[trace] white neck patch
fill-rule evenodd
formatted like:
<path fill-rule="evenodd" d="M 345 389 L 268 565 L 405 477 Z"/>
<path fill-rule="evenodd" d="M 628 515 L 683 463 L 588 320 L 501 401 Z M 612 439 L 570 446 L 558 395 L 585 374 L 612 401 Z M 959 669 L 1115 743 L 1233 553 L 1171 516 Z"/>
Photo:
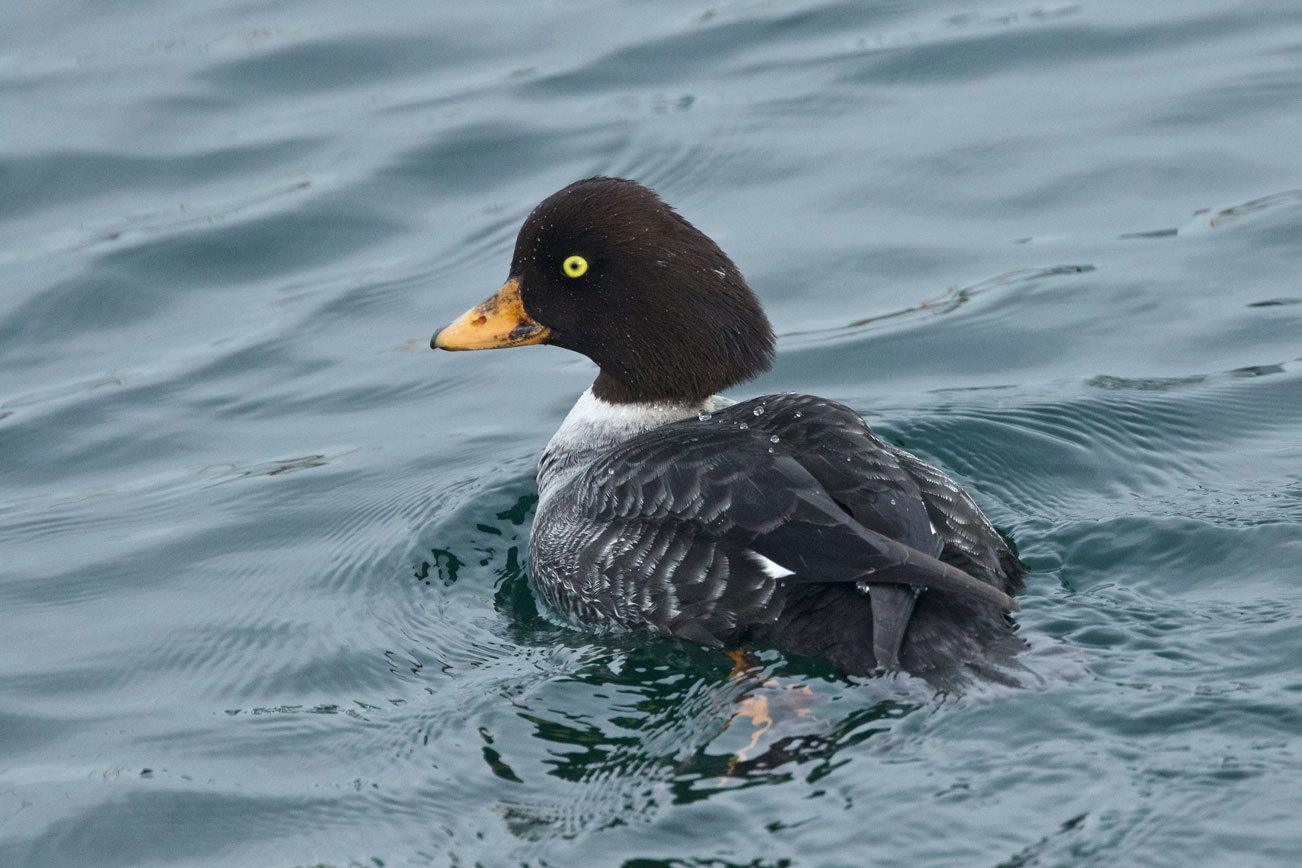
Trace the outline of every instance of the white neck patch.
<path fill-rule="evenodd" d="M 562 441 L 579 445 L 598 442 L 619 442 L 656 427 L 707 412 L 713 412 L 735 402 L 720 396 L 713 396 L 700 403 L 653 402 L 616 404 L 605 401 L 595 396 L 590 387 L 579 398 L 552 439 L 553 446 Z"/>
<path fill-rule="evenodd" d="M 735 403 L 732 399 L 715 395 L 699 403 L 653 402 L 618 404 L 605 401 L 595 396 L 590 387 L 579 398 L 545 449 L 540 467 L 540 481 L 552 471 L 572 467 L 583 453 L 608 448 L 654 428 L 702 414 L 713 412 Z"/>

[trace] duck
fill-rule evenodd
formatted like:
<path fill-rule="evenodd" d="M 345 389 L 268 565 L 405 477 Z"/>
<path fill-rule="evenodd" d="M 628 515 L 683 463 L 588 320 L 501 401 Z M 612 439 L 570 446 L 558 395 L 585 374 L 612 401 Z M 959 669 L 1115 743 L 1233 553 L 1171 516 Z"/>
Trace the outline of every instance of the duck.
<path fill-rule="evenodd" d="M 595 363 L 598 372 L 544 448 L 537 469 L 538 498 L 526 559 L 531 586 L 553 616 L 580 628 L 641 632 L 727 651 L 775 649 L 785 654 L 827 661 L 848 677 L 904 672 L 947 690 L 978 679 L 1013 682 L 1014 659 L 1024 645 L 1012 616 L 1027 570 L 971 497 L 944 472 L 876 435 L 856 410 L 830 399 L 806 394 L 770 394 L 738 401 L 721 394 L 771 369 L 776 353 L 776 336 L 755 291 L 720 247 L 650 189 L 632 180 L 599 176 L 577 181 L 540 201 L 519 229 L 507 277 L 497 292 L 433 334 L 430 347 L 452 352 L 548 345 L 579 353 Z"/>

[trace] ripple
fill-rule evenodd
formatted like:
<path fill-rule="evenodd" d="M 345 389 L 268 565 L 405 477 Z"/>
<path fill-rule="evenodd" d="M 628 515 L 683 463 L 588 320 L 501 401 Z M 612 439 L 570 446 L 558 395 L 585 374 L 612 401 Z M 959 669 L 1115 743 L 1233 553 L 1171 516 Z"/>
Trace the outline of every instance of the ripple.
<path fill-rule="evenodd" d="M 1294 209 L 1302 204 L 1302 190 L 1286 190 L 1219 209 L 1205 216 L 1201 216 L 1199 223 L 1213 229 L 1227 226 L 1239 221 L 1260 216 L 1264 212 L 1268 212 L 1283 208 Z"/>
<path fill-rule="evenodd" d="M 384 80 L 440 66 L 466 56 L 467 49 L 445 40 L 435 40 L 428 37 L 360 35 L 355 34 L 346 38 L 324 39 L 279 46 L 259 51 L 252 56 L 209 65 L 197 77 L 204 82 L 224 90 L 281 99 L 295 95 L 323 92 L 334 93 L 351 88 L 372 86 Z"/>
<path fill-rule="evenodd" d="M 1103 394 L 1084 394 L 1048 403 L 1006 407 L 996 412 L 970 413 L 956 407 L 941 414 L 890 426 L 899 441 L 977 481 L 976 486 L 1028 515 L 1073 515 L 1080 509 L 1096 515 L 1100 495 L 1117 502 L 1116 510 L 1142 510 L 1158 494 L 1169 499 L 1161 512 L 1216 496 L 1216 486 L 1237 478 L 1243 469 L 1233 457 L 1236 444 L 1247 447 L 1283 436 L 1302 419 L 1302 406 L 1296 400 L 1295 376 L 1250 387 L 1232 373 L 1191 377 L 1150 379 L 1092 378 L 1088 384 Z M 1252 486 L 1262 515 L 1277 508 L 1268 492 Z M 1029 463 L 1055 471 L 1041 472 L 1034 482 L 1018 469 Z M 1243 514 L 1244 502 L 1225 507 L 1227 512 Z M 1270 473 L 1268 467 L 1258 466 L 1257 473 Z"/>
<path fill-rule="evenodd" d="M 938 297 L 922 301 L 912 306 L 888 312 L 862 317 L 840 326 L 783 332 L 778 337 L 785 339 L 795 338 L 797 346 L 816 338 L 820 344 L 829 337 L 852 336 L 880 323 L 921 314 L 944 315 L 956 311 L 973 298 L 992 290 L 1012 290 L 1033 285 L 1044 280 L 1065 275 L 1085 274 L 1096 270 L 1093 265 L 1061 265 L 1034 269 L 1021 269 L 994 276 L 966 286 L 948 288 Z"/>
<path fill-rule="evenodd" d="M 128 189 L 138 193 L 143 190 L 172 190 L 179 184 L 203 184 L 283 165 L 314 145 L 310 139 L 288 139 L 276 142 L 205 150 L 200 152 L 147 155 L 86 151 L 55 151 L 29 155 L 11 155 L 0 158 L 0 197 L 8 204 L 0 214 L 0 220 L 29 217 L 40 210 L 85 202 Z"/>
<path fill-rule="evenodd" d="M 875 57 L 860 72 L 848 74 L 848 81 L 912 82 L 929 84 L 963 82 L 1026 68 L 1041 68 L 1050 58 L 1053 65 L 1068 65 L 1074 62 L 1116 62 L 1149 50 L 1156 40 L 1169 47 L 1199 42 L 1212 33 L 1227 34 L 1253 25 L 1232 14 L 1216 14 L 1197 18 L 1115 28 L 1050 17 L 1026 20 L 1035 25 L 966 34 L 964 38 L 927 40 L 919 44 L 901 46 Z"/>
<path fill-rule="evenodd" d="M 84 807 L 77 821 L 60 820 L 37 829 L 21 849 L 16 846 L 0 848 L 0 855 L 9 850 L 7 861 L 37 864 L 103 862 L 102 837 L 124 826 L 142 829 L 143 834 L 113 853 L 111 864 L 128 865 L 171 858 L 179 846 L 195 852 L 237 856 L 242 849 L 237 840 L 251 841 L 283 835 L 285 820 L 301 827 L 326 823 L 341 810 L 337 799 L 226 793 L 177 788 L 154 792 L 137 787 L 134 791 L 100 805 Z M 204 816 L 203 824 L 188 824 L 182 840 L 178 840 L 175 827 L 177 818 Z"/>

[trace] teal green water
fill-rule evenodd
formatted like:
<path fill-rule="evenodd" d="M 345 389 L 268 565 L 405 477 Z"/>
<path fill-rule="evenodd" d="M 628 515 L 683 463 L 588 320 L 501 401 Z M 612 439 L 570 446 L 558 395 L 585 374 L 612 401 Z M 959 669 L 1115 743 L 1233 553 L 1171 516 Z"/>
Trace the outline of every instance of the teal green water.
<path fill-rule="evenodd" d="M 390 3 L 142 1 L 5 4 L 0 9 L 0 865 L 629 865 L 1286 865 L 1302 844 L 1302 22 L 1292 2 L 892 2 Z M 524 571 L 535 457 L 593 371 L 585 360 L 548 347 L 456 356 L 428 351 L 429 333 L 500 285 L 518 224 L 536 201 L 572 179 L 597 173 L 631 176 L 656 188 L 730 252 L 764 300 L 781 337 L 776 370 L 736 394 L 805 390 L 852 404 L 885 435 L 957 475 L 1033 568 L 1019 616 L 1031 686 L 939 698 L 907 679 L 849 683 L 818 663 L 766 654 L 739 678 L 723 654 L 656 641 L 592 636 L 554 626 L 533 608 Z M 773 712 L 766 732 L 743 716 L 763 698 Z"/>

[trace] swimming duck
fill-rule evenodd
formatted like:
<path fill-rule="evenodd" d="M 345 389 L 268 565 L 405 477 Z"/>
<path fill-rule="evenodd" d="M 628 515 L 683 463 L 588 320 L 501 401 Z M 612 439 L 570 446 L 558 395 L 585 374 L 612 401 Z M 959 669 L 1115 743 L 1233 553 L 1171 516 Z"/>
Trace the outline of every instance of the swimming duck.
<path fill-rule="evenodd" d="M 766 647 L 829 660 L 848 675 L 868 675 L 900 669 L 947 687 L 975 675 L 1004 680 L 1005 665 L 1021 646 L 1009 615 L 1026 571 L 971 498 L 943 472 L 877 437 L 855 411 L 829 399 L 799 394 L 776 394 L 735 402 L 718 394 L 770 369 L 776 338 L 755 294 L 725 252 L 649 189 L 630 180 L 596 176 L 570 185 L 542 201 L 521 225 L 507 279 L 497 293 L 433 335 L 433 349 L 476 350 L 547 344 L 585 354 L 600 370 L 544 449 L 538 468 L 539 499 L 529 547 L 533 586 L 554 613 L 579 624 L 641 630 L 717 648 Z"/>

